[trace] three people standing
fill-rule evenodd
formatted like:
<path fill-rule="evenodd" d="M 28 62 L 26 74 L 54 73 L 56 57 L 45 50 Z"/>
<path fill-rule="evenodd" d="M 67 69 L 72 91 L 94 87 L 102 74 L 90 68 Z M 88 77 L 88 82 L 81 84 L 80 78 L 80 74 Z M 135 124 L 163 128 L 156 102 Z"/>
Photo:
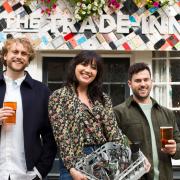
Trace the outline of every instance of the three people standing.
<path fill-rule="evenodd" d="M 136 63 L 129 68 L 128 76 L 128 84 L 134 94 L 123 103 L 115 107 L 113 112 L 111 100 L 102 90 L 102 72 L 103 74 L 102 60 L 98 54 L 94 51 L 81 51 L 71 62 L 68 71 L 67 80 L 64 87 L 55 91 L 49 98 L 50 92 L 46 86 L 32 78 L 25 69 L 34 57 L 34 51 L 32 46 L 28 40 L 24 38 L 8 39 L 2 50 L 2 59 L 6 69 L 0 76 L 0 163 L 0 174 L 2 180 L 13 179 L 23 179 L 32 180 L 41 179 L 47 175 L 51 168 L 56 154 L 56 144 L 57 144 L 60 161 L 60 180 L 87 180 L 87 177 L 75 169 L 75 164 L 79 159 L 95 150 L 103 144 L 109 141 L 123 144 L 128 146 L 128 139 L 120 132 L 119 127 L 125 133 L 131 142 L 140 142 L 140 148 L 152 165 L 150 172 L 141 178 L 148 180 L 167 180 L 172 179 L 172 171 L 171 158 L 180 158 L 180 135 L 173 112 L 158 104 L 154 99 L 150 97 L 150 93 L 152 86 L 151 73 L 149 67 L 143 63 Z M 169 140 L 165 148 L 161 148 L 160 143 L 160 126 L 172 126 L 174 139 Z M 11 107 L 3 107 L 3 102 L 12 100 L 17 102 L 16 120 L 16 124 L 9 124 L 5 123 L 6 119 L 15 113 Z M 49 100 L 49 119 L 48 116 L 48 98 Z"/>

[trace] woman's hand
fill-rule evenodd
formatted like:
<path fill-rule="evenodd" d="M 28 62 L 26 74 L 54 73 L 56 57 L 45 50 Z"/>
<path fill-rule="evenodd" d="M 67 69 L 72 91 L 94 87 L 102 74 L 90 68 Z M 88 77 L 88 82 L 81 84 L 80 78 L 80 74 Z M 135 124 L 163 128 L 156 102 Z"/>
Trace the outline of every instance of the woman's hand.
<path fill-rule="evenodd" d="M 86 176 L 84 175 L 79 171 L 74 168 L 71 168 L 70 171 L 70 175 L 72 176 L 73 180 L 88 180 Z"/>
<path fill-rule="evenodd" d="M 7 119 L 8 116 L 12 116 L 15 112 L 14 111 L 11 107 L 2 107 L 4 108 L 0 108 L 0 125 L 2 125 L 5 119 Z"/>

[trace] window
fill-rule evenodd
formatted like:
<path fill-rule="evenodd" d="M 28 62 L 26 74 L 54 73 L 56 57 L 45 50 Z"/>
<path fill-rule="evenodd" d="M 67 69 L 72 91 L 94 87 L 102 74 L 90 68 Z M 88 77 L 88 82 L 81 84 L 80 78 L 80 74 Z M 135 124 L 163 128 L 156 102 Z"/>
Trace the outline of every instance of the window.
<path fill-rule="evenodd" d="M 165 52 L 161 51 L 155 51 L 154 53 L 153 51 L 152 71 L 154 83 L 153 91 L 154 97 L 160 104 L 175 111 L 175 113 L 177 117 L 177 122 L 180 128 L 180 94 L 179 96 L 180 88 L 180 52 L 178 51 Z"/>
<path fill-rule="evenodd" d="M 43 60 L 43 82 L 45 82 L 47 84 L 51 91 L 53 91 L 61 87 L 62 87 L 63 84 L 66 77 L 67 68 L 69 61 L 70 60 L 73 58 L 69 57 L 44 57 Z"/>
<path fill-rule="evenodd" d="M 127 84 L 127 73 L 130 63 L 130 62 L 129 58 L 104 58 L 104 71 L 103 84 L 104 92 L 106 92 L 111 98 L 114 106 L 122 102 L 128 97 L 130 93 L 129 88 Z"/>

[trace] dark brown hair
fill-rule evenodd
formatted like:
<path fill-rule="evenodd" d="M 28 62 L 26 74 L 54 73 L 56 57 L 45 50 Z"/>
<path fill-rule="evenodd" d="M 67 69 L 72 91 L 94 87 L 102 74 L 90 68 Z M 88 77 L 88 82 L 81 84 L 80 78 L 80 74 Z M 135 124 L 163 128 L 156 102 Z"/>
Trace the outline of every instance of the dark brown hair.
<path fill-rule="evenodd" d="M 148 71 L 150 75 L 151 78 L 151 73 L 150 69 L 146 63 L 140 62 L 142 63 L 137 63 L 133 64 L 129 67 L 128 74 L 128 80 L 131 80 L 133 75 L 138 73 L 139 72 L 144 70 L 148 70 Z"/>
<path fill-rule="evenodd" d="M 95 100 L 99 100 L 104 106 L 104 101 L 102 89 L 102 85 L 103 67 L 103 61 L 101 57 L 95 51 L 87 50 L 83 50 L 78 54 L 71 60 L 68 68 L 67 79 L 66 83 L 69 87 L 69 85 L 74 85 L 76 89 L 78 87 L 79 83 L 76 77 L 75 73 L 75 69 L 77 65 L 83 62 L 87 63 L 93 63 L 94 60 L 96 63 L 97 69 L 97 73 L 96 77 L 93 82 L 90 83 L 88 87 L 88 94 L 90 98 L 94 103 Z"/>

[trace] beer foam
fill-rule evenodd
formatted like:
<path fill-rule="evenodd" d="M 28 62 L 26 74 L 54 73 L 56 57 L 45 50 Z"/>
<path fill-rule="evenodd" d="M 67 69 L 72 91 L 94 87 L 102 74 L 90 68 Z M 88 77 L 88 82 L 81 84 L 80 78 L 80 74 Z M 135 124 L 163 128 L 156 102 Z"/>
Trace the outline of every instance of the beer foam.
<path fill-rule="evenodd" d="M 174 128 L 172 126 L 161 126 L 160 129 L 165 129 Z"/>

